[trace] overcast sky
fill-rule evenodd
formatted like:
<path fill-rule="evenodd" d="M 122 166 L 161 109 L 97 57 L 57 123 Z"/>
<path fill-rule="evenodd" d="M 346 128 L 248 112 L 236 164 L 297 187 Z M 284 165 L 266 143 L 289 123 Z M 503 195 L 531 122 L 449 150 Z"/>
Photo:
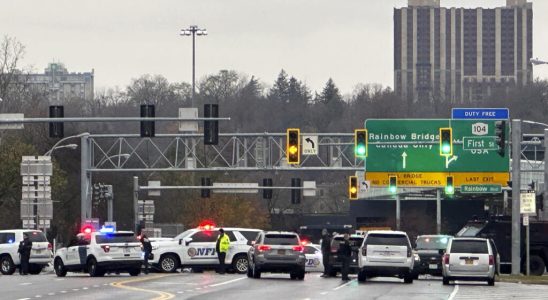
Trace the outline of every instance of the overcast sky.
<path fill-rule="evenodd" d="M 408 5 L 406 0 L 156 0 L 55 0 L 45 1 L 16 0 L 0 0 L 0 34 L 16 37 L 26 46 L 27 52 L 23 64 L 32 66 L 41 73 L 49 61 L 63 62 L 70 71 L 82 72 L 95 69 L 95 88 L 125 86 L 133 79 L 143 74 L 160 74 L 172 81 L 191 81 L 191 37 L 179 37 L 179 30 L 193 24 L 208 29 L 209 36 L 196 38 L 196 78 L 228 69 L 255 76 L 268 85 L 272 84 L 281 69 L 307 83 L 312 90 L 320 90 L 330 76 L 344 93 L 350 93 L 357 83 L 378 83 L 393 87 L 393 8 Z M 548 33 L 542 30 L 548 27 L 548 1 L 533 0 L 534 21 L 533 40 L 533 56 L 548 60 Z M 443 7 L 492 7 L 505 5 L 505 0 L 441 0 Z M 548 65 L 535 67 L 535 77 L 548 78 Z"/>

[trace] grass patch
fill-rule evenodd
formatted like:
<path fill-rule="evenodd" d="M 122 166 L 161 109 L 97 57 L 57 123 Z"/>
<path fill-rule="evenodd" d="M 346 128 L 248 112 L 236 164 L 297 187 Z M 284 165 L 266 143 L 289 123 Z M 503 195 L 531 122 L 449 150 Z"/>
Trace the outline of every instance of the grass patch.
<path fill-rule="evenodd" d="M 524 283 L 525 284 L 544 284 L 548 285 L 548 276 L 535 276 L 513 275 L 500 275 L 502 276 L 497 276 L 497 281 L 500 282 Z"/>

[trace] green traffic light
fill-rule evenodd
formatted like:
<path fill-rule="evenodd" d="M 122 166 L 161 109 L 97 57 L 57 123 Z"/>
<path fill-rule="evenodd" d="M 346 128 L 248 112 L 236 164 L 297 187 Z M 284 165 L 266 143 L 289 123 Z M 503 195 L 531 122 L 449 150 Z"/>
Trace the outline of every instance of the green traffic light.
<path fill-rule="evenodd" d="M 358 147 L 357 145 L 356 151 L 355 151 L 357 155 L 362 156 L 364 156 L 366 153 L 366 147 L 363 145 L 359 145 Z"/>
<path fill-rule="evenodd" d="M 454 193 L 454 187 L 452 186 L 446 186 L 445 189 L 445 193 L 449 195 L 455 194 Z"/>
<path fill-rule="evenodd" d="M 443 144 L 442 147 L 442 152 L 443 154 L 447 154 L 451 153 L 451 146 L 448 144 Z"/>
<path fill-rule="evenodd" d="M 390 185 L 389 190 L 392 194 L 395 194 L 397 191 L 397 187 L 395 186 L 391 186 Z"/>

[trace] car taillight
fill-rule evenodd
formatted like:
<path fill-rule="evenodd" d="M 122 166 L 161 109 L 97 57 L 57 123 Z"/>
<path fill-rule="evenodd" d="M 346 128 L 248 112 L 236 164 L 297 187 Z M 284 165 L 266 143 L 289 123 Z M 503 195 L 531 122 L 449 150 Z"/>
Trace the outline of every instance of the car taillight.
<path fill-rule="evenodd" d="M 293 251 L 302 252 L 304 251 L 304 247 L 302 246 L 295 246 L 291 249 L 293 249 Z"/>
<path fill-rule="evenodd" d="M 365 245 L 362 249 L 362 254 L 363 256 L 367 256 L 367 248 Z"/>
<path fill-rule="evenodd" d="M 407 250 L 407 257 L 412 257 L 412 251 L 410 247 L 408 247 Z"/>
<path fill-rule="evenodd" d="M 489 255 L 489 264 L 490 266 L 495 264 L 494 261 L 494 256 L 493 255 Z"/>
<path fill-rule="evenodd" d="M 51 243 L 48 243 L 48 245 L 47 249 L 51 251 L 52 249 L 53 251 L 53 247 Z"/>
<path fill-rule="evenodd" d="M 444 254 L 443 257 L 443 264 L 449 264 L 449 259 L 450 255 L 448 254 Z"/>
<path fill-rule="evenodd" d="M 266 251 L 271 250 L 271 247 L 267 245 L 259 245 L 258 248 L 259 251 L 262 252 Z"/>
<path fill-rule="evenodd" d="M 101 246 L 101 248 L 105 251 L 103 252 L 108 253 L 110 250 L 110 246 L 108 245 L 104 245 L 106 246 Z"/>

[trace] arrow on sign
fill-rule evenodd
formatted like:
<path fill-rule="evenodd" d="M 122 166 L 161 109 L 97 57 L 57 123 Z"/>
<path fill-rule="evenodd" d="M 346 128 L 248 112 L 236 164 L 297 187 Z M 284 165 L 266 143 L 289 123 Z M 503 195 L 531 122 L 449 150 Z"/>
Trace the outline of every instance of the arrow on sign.
<path fill-rule="evenodd" d="M 309 138 L 307 138 L 304 140 L 312 145 L 312 148 L 315 148 L 315 143 Z"/>
<path fill-rule="evenodd" d="M 403 169 L 407 168 L 406 167 L 406 159 L 407 155 L 405 151 L 404 151 L 402 155 L 403 161 Z"/>
<path fill-rule="evenodd" d="M 457 160 L 458 158 L 458 156 L 452 156 L 450 160 L 448 155 L 447 157 L 446 155 L 446 168 L 448 168 L 450 163 Z"/>

